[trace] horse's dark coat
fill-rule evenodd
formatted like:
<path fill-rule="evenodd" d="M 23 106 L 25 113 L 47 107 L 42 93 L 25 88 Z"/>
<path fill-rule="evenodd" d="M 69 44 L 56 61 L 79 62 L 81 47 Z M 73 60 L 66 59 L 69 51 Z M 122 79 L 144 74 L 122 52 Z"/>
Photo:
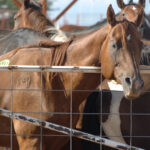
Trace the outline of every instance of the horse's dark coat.
<path fill-rule="evenodd" d="M 31 29 L 25 28 L 21 28 L 16 30 L 15 30 L 0 38 L 0 55 L 4 54 L 10 51 L 19 47 L 21 47 L 27 45 L 37 44 L 39 42 L 37 41 L 48 39 L 44 34 L 42 34 L 38 31 L 33 30 Z"/>

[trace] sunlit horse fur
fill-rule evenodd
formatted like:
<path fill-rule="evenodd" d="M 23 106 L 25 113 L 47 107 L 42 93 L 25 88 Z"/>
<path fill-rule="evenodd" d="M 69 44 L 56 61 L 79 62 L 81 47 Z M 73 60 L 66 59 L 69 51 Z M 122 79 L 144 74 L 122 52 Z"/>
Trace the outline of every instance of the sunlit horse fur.
<path fill-rule="evenodd" d="M 146 114 L 149 114 L 149 92 L 150 88 L 149 83 L 149 79 L 150 77 L 146 70 L 145 72 L 141 72 L 141 74 L 144 80 L 145 85 L 144 88 L 143 93 L 147 92 L 139 98 L 132 102 L 132 114 L 136 113 L 138 114 L 133 116 L 132 124 L 134 124 L 134 127 L 130 126 L 130 119 L 131 115 L 122 115 L 125 114 L 129 114 L 131 110 L 131 102 L 126 100 L 121 93 L 121 98 L 120 96 L 120 92 L 106 91 L 103 92 L 103 99 L 101 99 L 101 92 L 94 93 L 89 96 L 87 104 L 86 103 L 85 113 L 92 113 L 92 112 L 88 110 L 94 110 L 93 112 L 97 113 L 103 111 L 103 113 L 108 113 L 112 110 L 111 105 L 113 105 L 112 98 L 116 95 L 115 105 L 118 105 L 118 109 L 119 109 L 116 115 L 120 115 L 120 119 L 121 123 L 118 127 L 117 125 L 119 121 L 120 120 L 115 120 L 115 118 L 111 125 L 110 123 L 111 129 L 111 134 L 106 132 L 105 131 L 105 136 L 112 136 L 111 139 L 114 140 L 125 143 L 130 144 L 141 147 L 145 149 L 147 149 L 150 147 L 149 142 L 149 138 L 150 132 L 146 126 L 148 126 L 149 122 L 149 116 Z M 100 132 L 100 127 L 99 129 L 95 126 L 98 126 L 98 119 L 100 123 L 99 126 L 103 123 L 106 122 L 107 121 L 110 114 L 106 114 L 103 118 L 99 119 L 97 115 L 96 116 L 90 115 L 92 116 L 84 115 L 84 118 L 81 114 L 77 127 L 80 129 L 82 128 L 85 132 L 89 132 L 95 134 L 99 134 Z M 126 18 L 130 20 L 130 21 L 134 21 L 140 11 L 145 5 L 145 1 L 139 1 L 138 4 L 132 3 L 129 5 L 125 5 L 122 0 L 117 0 L 118 4 L 122 10 L 120 14 L 119 19 L 124 18 Z M 140 63 L 143 65 L 150 65 L 150 41 L 143 40 L 144 44 L 143 50 Z M 94 145 L 94 147 L 91 147 L 92 143 L 89 146 L 89 143 L 84 145 L 87 150 L 89 149 L 93 149 L 96 146 L 98 150 L 99 149 L 98 145 Z M 102 103 L 98 101 L 102 101 L 103 107 L 95 105 L 94 99 L 95 97 L 96 104 L 100 103 Z M 130 134 L 132 128 L 132 135 L 138 137 L 132 137 L 132 143 L 130 143 Z M 95 119 L 93 118 L 97 118 L 97 120 L 92 122 L 91 126 L 88 125 L 90 120 Z M 81 112 L 83 112 L 84 107 L 85 103 L 84 102 L 81 106 Z M 122 133 L 122 135 L 117 133 L 120 129 Z M 103 89 L 109 89 L 108 85 Z M 94 108 L 92 108 L 91 103 L 93 103 Z M 105 85 L 108 82 L 104 82 Z M 144 123 L 143 125 L 143 120 L 145 120 Z M 106 127 L 103 129 L 107 130 Z M 117 99 L 117 97 L 119 98 L 121 99 Z M 82 125 L 82 121 L 83 119 L 83 123 Z M 107 127 L 108 129 L 109 131 L 109 127 Z M 103 110 L 100 109 L 103 108 Z M 143 115 L 140 114 L 143 113 Z M 143 137 L 146 136 L 146 138 Z"/>
<path fill-rule="evenodd" d="M 110 5 L 107 11 L 107 17 L 109 25 L 101 29 L 82 38 L 73 40 L 63 44 L 55 44 L 58 46 L 49 46 L 52 48 L 30 47 L 14 50 L 0 57 L 0 60 L 9 59 L 11 65 L 62 65 L 66 66 L 70 65 L 77 66 L 102 66 L 102 73 L 104 78 L 115 79 L 119 82 L 121 82 L 124 88 L 124 94 L 129 98 L 138 97 L 143 86 L 143 82 L 140 77 L 138 68 L 140 59 L 140 53 L 142 48 L 142 44 L 137 29 L 141 22 L 144 14 L 141 12 L 134 24 L 125 20 L 120 22 L 116 21 L 114 11 Z M 40 73 L 36 72 L 14 72 L 13 77 L 13 88 L 14 88 L 12 106 L 13 112 L 24 112 L 30 116 L 49 121 L 57 123 L 61 125 L 69 126 L 70 119 L 70 115 L 65 117 L 53 112 L 70 112 L 70 81 L 68 80 L 70 77 L 70 73 L 59 73 L 55 74 L 47 73 L 43 73 L 42 77 L 43 81 L 41 85 Z M 39 150 L 41 146 L 43 150 L 52 149 L 58 150 L 68 141 L 67 137 L 57 136 L 47 136 L 54 133 L 54 132 L 43 129 L 41 134 L 40 128 L 21 121 L 13 119 L 13 133 L 18 134 L 12 137 L 13 150 L 17 149 L 24 150 Z M 78 112 L 79 105 L 89 94 L 89 92 L 80 92 L 74 90 L 85 89 L 92 90 L 96 88 L 99 84 L 99 74 L 94 74 L 74 73 L 72 76 L 72 89 L 74 92 L 72 94 L 72 112 Z M 4 90 L 0 94 L 1 101 L 0 102 L 0 107 L 11 110 L 11 91 Z M 11 89 L 10 74 L 7 72 L 1 72 L 0 85 L 0 89 Z M 10 120 L 3 117 L 0 117 L 1 122 L 0 133 L 6 134 L 10 134 Z M 0 145 L 10 147 L 10 136 L 0 136 Z M 75 128 L 78 119 L 78 115 L 73 115 L 72 122 L 72 127 Z M 128 35 L 132 36 L 131 40 L 127 40 Z M 60 89 L 60 92 L 53 92 L 57 89 Z M 39 91 L 40 87 L 44 90 Z M 40 101 L 40 97 L 42 97 L 42 102 Z M 42 112 L 41 116 L 38 112 Z M 30 90 L 35 88 L 35 91 Z M 40 144 L 41 138 L 42 140 L 41 145 Z M 42 137 L 40 137 L 40 132 Z"/>

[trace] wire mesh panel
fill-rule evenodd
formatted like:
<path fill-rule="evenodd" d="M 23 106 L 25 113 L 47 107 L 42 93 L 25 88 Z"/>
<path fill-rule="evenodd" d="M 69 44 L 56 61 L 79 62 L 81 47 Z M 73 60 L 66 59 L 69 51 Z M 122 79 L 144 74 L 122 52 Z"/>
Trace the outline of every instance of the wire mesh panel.
<path fill-rule="evenodd" d="M 114 92 L 107 91 L 101 84 L 99 89 L 95 90 L 94 88 L 88 89 L 79 87 L 74 90 L 74 85 L 80 83 L 74 83 L 73 80 L 74 76 L 82 75 L 81 73 L 93 74 L 94 73 L 100 73 L 100 67 L 53 67 L 29 66 L 8 66 L 10 67 L 2 66 L 0 70 L 6 72 L 8 82 L 11 84 L 4 85 L 0 91 L 1 96 L 5 97 L 8 104 L 2 103 L 2 107 L 8 110 L 1 110 L 0 113 L 8 117 L 12 117 L 13 119 L 0 121 L 2 126 L 7 121 L 8 128 L 1 130 L 0 136 L 4 138 L 5 144 L 10 145 L 10 149 L 14 149 L 16 137 L 17 139 L 29 137 L 30 140 L 34 139 L 39 146 L 40 150 L 45 149 L 44 144 L 46 138 L 50 139 L 48 142 L 54 145 L 53 149 L 57 149 L 58 142 L 60 142 L 61 149 L 88 149 L 86 147 L 97 150 L 98 149 L 104 149 L 103 144 L 118 149 L 141 149 L 137 147 L 134 147 L 133 138 L 138 138 L 137 134 L 134 137 L 135 128 L 136 128 L 133 121 L 135 116 L 140 114 L 137 113 L 133 114 L 134 107 L 133 105 L 134 101 L 125 100 L 123 105 L 121 102 L 123 95 L 122 91 L 112 91 Z M 66 89 L 57 87 L 60 81 L 56 79 L 56 87 L 46 89 L 44 87 L 45 82 L 44 74 L 47 72 L 57 72 L 69 73 L 67 80 L 68 85 Z M 82 100 L 84 106 L 89 104 L 90 108 L 82 108 L 78 100 L 83 95 L 88 95 L 92 93 L 88 98 L 86 103 Z M 126 121 L 127 116 L 127 120 L 125 125 L 130 132 L 123 134 L 120 128 L 122 122 L 121 118 Z M 44 101 L 44 95 L 58 96 L 54 101 Z M 100 143 L 93 148 L 90 144 L 85 141 L 74 139 L 76 137 L 98 143 Z M 37 73 L 39 78 L 38 87 L 36 81 L 31 87 L 31 78 L 33 78 Z M 121 105 L 128 106 L 126 114 L 122 109 L 120 112 L 119 108 Z M 69 94 L 69 101 L 64 100 L 63 96 Z M 31 128 L 30 133 L 26 128 L 27 123 L 29 128 Z M 79 117 L 82 121 L 76 125 Z M 76 127 L 84 132 L 72 129 Z M 33 124 L 39 126 L 38 128 L 34 128 Z M 91 133 L 98 136 L 84 133 L 85 132 Z M 20 105 L 18 110 L 15 105 Z M 102 76 L 99 75 L 99 79 L 102 80 Z M 147 68 L 145 68 L 145 72 L 147 73 Z M 23 97 L 19 96 L 23 93 Z M 116 98 L 113 102 L 112 98 Z M 67 105 L 67 109 L 63 107 Z M 68 145 L 64 145 L 69 141 Z M 110 140 L 106 139 L 108 136 Z M 96 98 L 99 101 L 95 101 Z M 125 103 L 129 103 L 129 105 Z M 51 118 L 53 119 L 46 119 Z"/>

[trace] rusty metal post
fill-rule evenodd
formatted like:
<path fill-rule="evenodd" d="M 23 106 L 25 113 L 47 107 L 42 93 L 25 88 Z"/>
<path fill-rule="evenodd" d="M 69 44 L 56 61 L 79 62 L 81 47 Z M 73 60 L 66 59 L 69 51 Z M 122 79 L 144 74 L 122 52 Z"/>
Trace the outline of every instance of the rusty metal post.
<path fill-rule="evenodd" d="M 60 14 L 51 22 L 56 22 L 58 20 L 71 8 L 77 1 L 78 0 L 73 0 Z"/>
<path fill-rule="evenodd" d="M 39 2 L 41 3 L 42 7 L 42 12 L 45 16 L 46 15 L 47 7 L 47 0 L 40 0 Z"/>
<path fill-rule="evenodd" d="M 17 0 L 13 0 L 13 1 L 16 5 L 19 9 L 21 7 L 21 3 Z"/>
<path fill-rule="evenodd" d="M 3 16 L 1 20 L 1 24 L 0 28 L 3 30 L 4 29 L 6 24 L 6 20 L 4 16 Z"/>

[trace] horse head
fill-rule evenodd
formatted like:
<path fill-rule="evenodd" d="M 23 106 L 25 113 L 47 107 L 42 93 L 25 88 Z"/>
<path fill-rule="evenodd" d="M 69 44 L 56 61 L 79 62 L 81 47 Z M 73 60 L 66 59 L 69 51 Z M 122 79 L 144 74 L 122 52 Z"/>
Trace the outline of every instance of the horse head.
<path fill-rule="evenodd" d="M 124 18 L 128 20 L 129 21 L 134 22 L 138 16 L 140 11 L 143 9 L 144 12 L 145 2 L 145 0 L 139 0 L 137 4 L 136 4 L 131 1 L 130 2 L 130 3 L 126 5 L 127 4 L 124 4 L 123 0 L 117 0 L 117 5 L 118 3 L 119 8 L 121 8 L 121 11 L 119 15 L 118 20 L 123 20 Z M 150 39 L 150 23 L 149 19 L 146 14 L 144 14 L 144 18 L 139 27 L 139 29 L 143 38 Z"/>
<path fill-rule="evenodd" d="M 118 21 L 116 20 L 114 11 L 110 4 L 110 6 L 107 11 L 107 19 L 111 29 L 110 30 L 109 34 L 107 36 L 105 41 L 102 46 L 101 50 L 100 61 L 101 59 L 102 73 L 106 79 L 114 79 L 123 85 L 124 93 L 127 98 L 135 98 L 139 96 L 144 83 L 140 76 L 138 67 L 140 62 L 140 58 L 142 47 L 142 43 L 140 39 L 140 36 L 137 29 L 141 22 L 143 17 L 143 11 L 140 12 L 137 18 L 134 23 L 130 22 L 126 20 Z"/>
<path fill-rule="evenodd" d="M 21 6 L 20 4 L 20 8 L 16 15 L 14 17 L 14 22 L 15 20 L 14 25 L 14 29 L 25 27 L 32 28 L 31 21 L 29 20 L 30 19 L 26 19 L 28 15 L 28 18 L 31 16 L 32 16 L 31 20 L 34 16 L 34 12 L 36 11 L 33 11 L 33 9 L 36 10 L 37 14 L 39 12 L 41 12 L 42 8 L 41 9 L 41 5 L 38 5 L 40 4 L 34 2 L 34 5 L 32 1 L 31 3 L 30 0 L 23 0 Z"/>
<path fill-rule="evenodd" d="M 24 27 L 33 29 L 41 31 L 46 26 L 53 26 L 53 23 L 48 19 L 46 17 L 43 13 L 43 9 L 41 3 L 32 1 L 30 0 L 23 0 L 23 1 L 19 10 L 15 16 L 14 17 L 15 22 L 14 25 L 14 29 L 16 29 Z"/>
<path fill-rule="evenodd" d="M 46 0 L 40 0 L 37 2 L 40 6 L 41 4 L 43 14 L 46 14 L 47 7 L 47 3 Z M 17 7 L 20 8 L 21 8 L 22 4 L 17 0 L 13 0 Z M 33 0 L 33 2 L 34 2 L 34 1 Z"/>
<path fill-rule="evenodd" d="M 127 6 L 131 5 L 135 5 L 133 2 L 133 0 L 130 0 L 129 3 L 130 4 L 126 4 L 122 1 L 124 0 L 117 0 L 118 7 L 121 9 L 123 9 Z M 136 5 L 139 5 L 143 7 L 145 7 L 145 0 L 138 0 L 138 4 Z"/>
<path fill-rule="evenodd" d="M 145 4 L 145 0 L 138 0 L 140 1 L 136 4 L 131 2 L 130 3 L 126 5 L 127 4 L 124 4 L 123 0 L 117 0 L 118 7 L 121 8 L 121 11 L 118 18 L 120 20 L 124 19 L 124 18 L 128 20 L 129 21 L 134 22 L 139 14 L 140 11 L 143 10 L 144 10 Z"/>

